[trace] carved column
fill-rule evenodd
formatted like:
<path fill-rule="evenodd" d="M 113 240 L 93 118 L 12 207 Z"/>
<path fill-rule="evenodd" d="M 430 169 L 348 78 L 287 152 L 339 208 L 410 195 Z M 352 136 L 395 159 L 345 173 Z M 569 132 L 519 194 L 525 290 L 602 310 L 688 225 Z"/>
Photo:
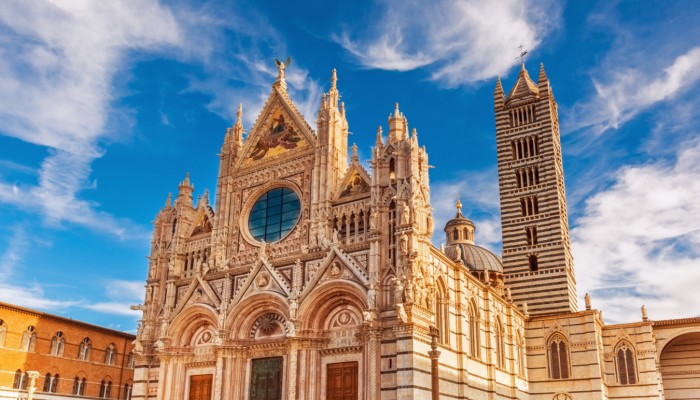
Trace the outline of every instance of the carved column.
<path fill-rule="evenodd" d="M 216 367 L 215 372 L 214 391 L 214 395 L 213 400 L 222 400 L 223 374 L 223 357 L 220 351 L 217 351 L 216 356 Z"/>
<path fill-rule="evenodd" d="M 288 400 L 296 400 L 297 396 L 296 394 L 297 382 L 297 373 L 298 351 L 298 346 L 296 342 L 292 340 L 290 347 L 290 351 L 288 361 L 288 385 L 287 396 Z"/>
<path fill-rule="evenodd" d="M 438 329 L 432 326 L 430 328 L 432 338 L 431 345 L 431 351 L 428 352 L 429 357 L 431 360 L 431 381 L 432 385 L 431 389 L 432 393 L 432 400 L 440 400 L 439 379 L 439 357 L 441 352 L 437 350 L 437 338 L 439 334 Z"/>
<path fill-rule="evenodd" d="M 380 383 L 379 379 L 380 374 L 379 357 L 380 348 L 379 344 L 381 337 L 381 329 L 375 326 L 376 322 L 366 322 L 358 336 L 359 339 L 364 343 L 366 350 L 366 358 L 367 362 L 366 369 L 367 382 L 366 384 L 368 400 L 380 400 Z"/>

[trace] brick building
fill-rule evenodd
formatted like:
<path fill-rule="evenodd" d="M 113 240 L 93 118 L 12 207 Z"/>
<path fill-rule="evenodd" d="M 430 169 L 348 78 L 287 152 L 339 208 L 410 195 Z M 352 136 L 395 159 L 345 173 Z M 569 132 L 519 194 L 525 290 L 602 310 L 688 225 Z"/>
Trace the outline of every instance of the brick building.
<path fill-rule="evenodd" d="M 73 399 L 77 397 L 120 399 L 130 399 L 133 382 L 133 345 L 134 335 L 70 319 L 0 302 L 0 399 L 25 399 L 32 382 L 28 371 L 37 371 L 40 375 L 35 381 L 36 392 L 33 399 Z"/>

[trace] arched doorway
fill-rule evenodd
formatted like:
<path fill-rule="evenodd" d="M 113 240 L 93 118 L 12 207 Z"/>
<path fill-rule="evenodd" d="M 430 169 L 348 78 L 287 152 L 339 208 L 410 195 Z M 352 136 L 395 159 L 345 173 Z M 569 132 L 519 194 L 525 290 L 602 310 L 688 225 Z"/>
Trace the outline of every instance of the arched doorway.
<path fill-rule="evenodd" d="M 674 339 L 663 348 L 660 358 L 661 371 L 665 396 L 666 400 L 700 398 L 700 332 L 682 334 Z"/>

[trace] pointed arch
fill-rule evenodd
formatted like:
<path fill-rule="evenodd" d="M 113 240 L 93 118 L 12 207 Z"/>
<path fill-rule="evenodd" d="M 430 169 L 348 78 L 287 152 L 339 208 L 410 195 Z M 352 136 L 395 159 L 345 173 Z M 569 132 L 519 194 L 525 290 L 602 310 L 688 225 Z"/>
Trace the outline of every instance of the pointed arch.
<path fill-rule="evenodd" d="M 85 361 L 90 361 L 91 350 L 92 348 L 92 343 L 89 337 L 85 337 L 81 342 L 79 346 L 77 358 L 80 360 Z"/>
<path fill-rule="evenodd" d="M 436 281 L 436 297 L 434 314 L 435 312 L 435 324 L 439 331 L 438 342 L 444 345 L 449 345 L 450 328 L 449 321 L 449 296 L 447 288 L 441 276 Z"/>
<path fill-rule="evenodd" d="M 562 333 L 556 332 L 551 335 L 547 341 L 548 364 L 549 376 L 552 379 L 569 379 L 570 377 L 569 349 L 568 342 Z"/>
<path fill-rule="evenodd" d="M 115 344 L 114 343 L 110 343 L 106 349 L 105 352 L 104 359 L 104 363 L 108 365 L 114 365 L 116 361 L 116 357 L 117 353 Z"/>
<path fill-rule="evenodd" d="M 0 348 L 5 346 L 6 339 L 7 333 L 7 326 L 4 321 L 0 320 Z"/>
<path fill-rule="evenodd" d="M 614 358 L 617 382 L 622 385 L 629 385 L 636 384 L 638 381 L 637 377 L 636 354 L 635 348 L 631 344 L 631 343 L 625 340 L 620 340 L 616 346 L 614 352 L 615 356 Z"/>
<path fill-rule="evenodd" d="M 495 336 L 495 347 L 494 345 L 496 360 L 496 366 L 502 369 L 506 368 L 505 345 L 505 329 L 500 317 L 496 317 L 495 321 L 495 328 L 494 332 Z"/>
<path fill-rule="evenodd" d="M 27 352 L 34 352 L 36 344 L 37 338 L 37 334 L 34 326 L 30 325 L 22 334 L 22 337 L 20 345 L 20 350 Z"/>
<path fill-rule="evenodd" d="M 516 370 L 519 377 L 524 378 L 526 377 L 525 371 L 526 371 L 525 343 L 522 334 L 518 330 L 515 341 L 516 347 L 515 355 L 516 359 Z"/>
<path fill-rule="evenodd" d="M 468 309 L 469 327 L 470 356 L 474 358 L 480 358 L 480 338 L 481 334 L 480 327 L 480 314 L 476 302 L 472 299 L 469 303 Z"/>

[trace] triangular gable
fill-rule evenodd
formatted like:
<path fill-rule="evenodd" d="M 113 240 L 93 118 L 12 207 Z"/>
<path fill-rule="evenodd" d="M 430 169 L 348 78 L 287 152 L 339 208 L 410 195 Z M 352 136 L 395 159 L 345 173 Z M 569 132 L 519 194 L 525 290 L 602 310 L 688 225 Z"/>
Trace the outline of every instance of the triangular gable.
<path fill-rule="evenodd" d="M 359 283 L 365 286 L 369 286 L 369 277 L 355 259 L 341 250 L 336 246 L 332 246 L 331 250 L 318 268 L 314 276 L 309 279 L 299 298 L 301 303 L 328 273 L 335 278 L 341 277 L 342 273 L 340 274 L 333 273 L 330 271 L 333 261 L 339 260 L 357 279 Z"/>
<path fill-rule="evenodd" d="M 351 198 L 368 196 L 370 192 L 371 179 L 365 170 L 357 162 L 353 162 L 350 167 L 340 185 L 336 196 L 336 200 L 343 198 Z"/>
<path fill-rule="evenodd" d="M 245 280 L 240 289 L 237 290 L 232 300 L 232 304 L 236 304 L 243 298 L 255 291 L 271 290 L 276 291 L 285 296 L 291 295 L 291 288 L 283 276 L 264 259 L 260 259 L 253 268 Z M 262 285 L 261 278 L 262 274 L 266 274 L 267 282 Z"/>
<path fill-rule="evenodd" d="M 280 92 L 277 88 L 273 88 L 272 92 L 265 104 L 246 140 L 241 155 L 236 162 L 234 169 L 245 167 L 258 163 L 282 157 L 296 150 L 314 147 L 316 139 L 311 128 L 290 100 L 286 93 Z"/>
<path fill-rule="evenodd" d="M 213 213 L 209 206 L 202 206 L 198 211 L 195 222 L 192 226 L 189 237 L 211 232 L 213 228 Z"/>
<path fill-rule="evenodd" d="M 177 315 L 185 306 L 194 302 L 201 305 L 201 303 L 208 304 L 215 308 L 219 307 L 221 301 L 215 290 L 205 281 L 204 281 L 197 275 L 190 284 L 187 290 L 178 303 L 175 310 L 174 315 Z M 201 298 L 195 300 L 195 295 L 201 287 L 202 292 L 198 294 Z"/>

